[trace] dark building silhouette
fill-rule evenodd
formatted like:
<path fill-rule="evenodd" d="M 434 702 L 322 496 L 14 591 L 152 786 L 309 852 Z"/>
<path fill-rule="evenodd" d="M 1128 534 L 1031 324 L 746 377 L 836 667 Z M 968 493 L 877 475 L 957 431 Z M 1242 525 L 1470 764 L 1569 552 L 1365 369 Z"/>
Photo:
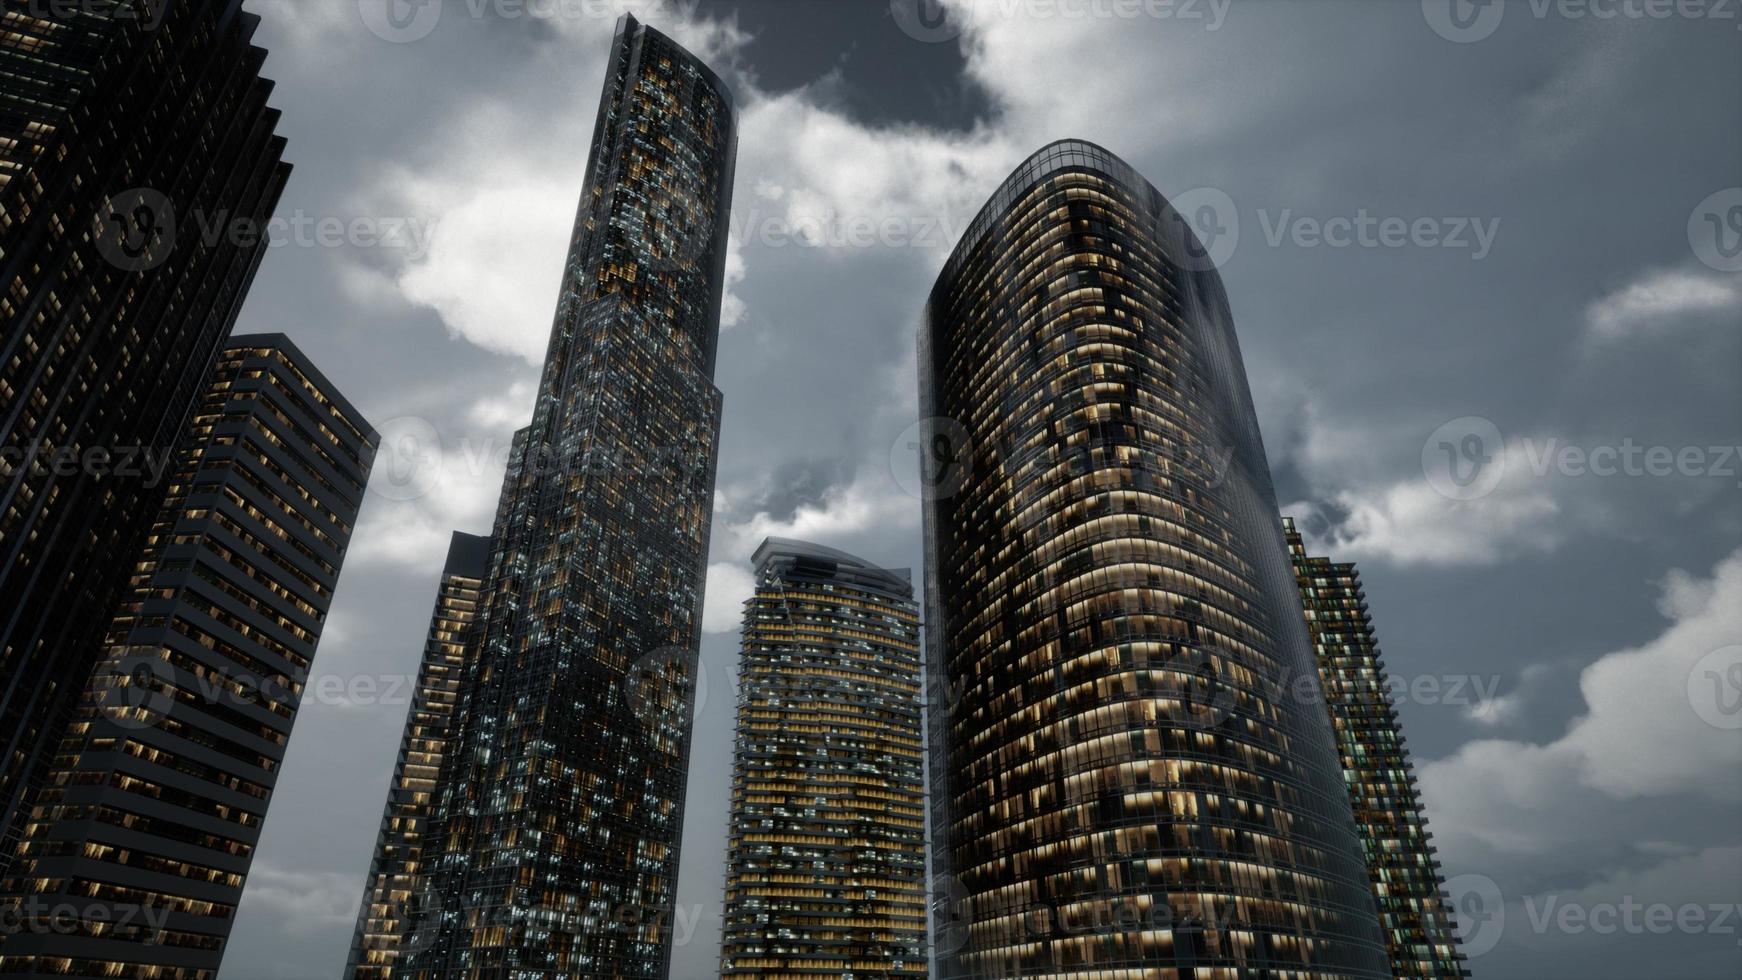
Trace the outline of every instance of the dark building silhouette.
<path fill-rule="evenodd" d="M 1470 976 L 1457 942 L 1443 876 L 1416 787 L 1414 771 L 1391 696 L 1389 678 L 1375 637 L 1366 597 L 1356 565 L 1309 555 L 1292 519 L 1283 520 L 1346 780 L 1391 961 L 1391 975 L 1399 980 L 1443 980 Z"/>
<path fill-rule="evenodd" d="M 1385 978 L 1386 956 L 1314 664 L 1226 296 L 1205 247 L 1150 183 L 1105 149 L 1073 139 L 1047 145 L 1015 169 L 968 228 L 932 291 L 921 331 L 922 416 L 926 417 L 927 664 L 930 707 L 936 977 L 1204 977 Z"/>
<path fill-rule="evenodd" d="M 735 154 L 735 115 L 726 86 L 705 65 L 667 38 L 627 17 L 619 22 L 532 425 L 521 439 L 492 536 L 496 550 L 487 576 L 452 747 L 442 770 L 429 864 L 439 905 L 430 935 L 415 930 L 404 974 L 413 977 L 666 977 L 669 961 L 721 402 L 713 380 Z"/>
<path fill-rule="evenodd" d="M 908 569 L 887 570 L 830 547 L 771 537 L 753 555 L 758 588 L 744 609 L 720 976 L 800 980 L 821 977 L 927 978 L 924 772 L 918 610 Z"/>
<path fill-rule="evenodd" d="M 365 890 L 347 970 L 352 980 L 388 980 L 402 951 L 413 918 L 424 901 L 423 854 L 436 782 L 451 738 L 451 726 L 467 655 L 470 627 L 475 620 L 490 553 L 490 538 L 455 532 L 444 566 L 410 711 L 407 720 Z"/>
<path fill-rule="evenodd" d="M 92 668 L 133 555 L 165 492 L 157 473 L 174 462 L 175 446 L 266 249 L 244 235 L 203 240 L 198 219 L 264 223 L 271 215 L 289 171 L 260 69 L 266 53 L 249 43 L 258 19 L 241 11 L 240 0 L 184 0 L 172 3 L 6 3 L 0 10 L 0 597 L 0 873 L 11 856 L 22 816 Z"/>
<path fill-rule="evenodd" d="M 176 463 L 167 501 L 152 523 L 143 551 L 127 564 L 129 593 L 109 620 L 105 648 L 30 816 L 5 890 L 15 928 L 0 939 L 0 977 L 88 976 L 210 980 L 217 972 L 363 497 L 378 439 L 372 429 L 295 346 L 279 334 L 233 338 L 222 352 Z"/>

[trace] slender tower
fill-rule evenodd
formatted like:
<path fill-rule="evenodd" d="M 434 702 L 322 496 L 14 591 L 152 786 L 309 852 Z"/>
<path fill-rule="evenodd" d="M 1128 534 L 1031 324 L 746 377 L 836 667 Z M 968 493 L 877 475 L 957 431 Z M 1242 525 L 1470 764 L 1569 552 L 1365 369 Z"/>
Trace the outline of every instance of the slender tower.
<path fill-rule="evenodd" d="M 12 856 L 23 817 L 102 648 L 102 633 L 125 586 L 127 570 L 165 494 L 160 480 L 265 252 L 264 241 L 231 236 L 201 241 L 199 218 L 265 223 L 271 216 L 289 171 L 260 69 L 266 53 L 249 43 L 259 18 L 243 13 L 241 0 L 39 3 L 8 0 L 0 9 L 0 745 L 0 874 Z"/>
<path fill-rule="evenodd" d="M 1355 565 L 1307 555 L 1304 541 L 1291 519 L 1283 520 L 1346 780 L 1391 961 L 1392 976 L 1400 980 L 1457 980 L 1470 975 L 1458 945 L 1442 873 L 1416 786 L 1413 764 L 1406 748 L 1358 570 Z"/>
<path fill-rule="evenodd" d="M 917 606 L 908 569 L 884 570 L 835 548 L 771 537 L 753 555 L 758 585 L 744 615 L 722 953 L 720 976 L 788 980 L 833 977 L 923 978 L 927 976 L 923 745 Z"/>
<path fill-rule="evenodd" d="M 467 653 L 470 628 L 475 620 L 490 550 L 490 539 L 455 531 L 442 573 L 413 701 L 406 723 L 359 915 L 346 976 L 352 980 L 388 980 L 403 949 L 410 921 L 425 898 L 423 856 L 433 793 L 451 737 L 451 727 Z"/>
<path fill-rule="evenodd" d="M 129 564 L 131 590 L 110 619 L 105 651 L 25 827 L 25 836 L 6 886 L 12 928 L 0 941 L 0 977 L 154 977 L 207 980 L 216 976 L 363 497 L 378 438 L 365 420 L 288 340 L 280 335 L 234 337 L 225 348 L 191 424 L 165 504 L 141 553 Z"/>
<path fill-rule="evenodd" d="M 735 152 L 735 115 L 726 87 L 703 63 L 661 34 L 627 17 L 619 21 L 537 403 L 501 506 L 455 732 L 439 786 L 430 867 L 439 907 L 416 926 L 405 976 L 431 978 L 491 976 L 664 978 L 668 972 L 721 402 L 713 377 Z"/>
<path fill-rule="evenodd" d="M 1218 977 L 1385 978 L 1384 949 L 1277 512 L 1272 486 L 1221 280 L 1196 237 L 1149 182 L 1100 146 L 1073 140 L 1047 145 L 1019 166 L 970 225 L 932 291 L 921 334 L 922 401 L 927 422 L 927 640 L 937 977 Z"/>

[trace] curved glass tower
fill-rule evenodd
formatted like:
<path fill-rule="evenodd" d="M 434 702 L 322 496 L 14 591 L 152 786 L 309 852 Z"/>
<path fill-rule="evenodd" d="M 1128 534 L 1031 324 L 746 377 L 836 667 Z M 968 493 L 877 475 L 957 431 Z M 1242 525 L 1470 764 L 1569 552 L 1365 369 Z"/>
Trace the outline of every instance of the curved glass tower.
<path fill-rule="evenodd" d="M 1203 247 L 1158 191 L 1122 161 L 1094 144 L 1068 140 L 1044 147 L 1010 175 L 970 226 L 933 288 L 921 333 L 922 400 L 927 421 L 927 601 L 936 977 L 1375 978 L 1388 976 L 1385 954 L 1223 286 Z"/>

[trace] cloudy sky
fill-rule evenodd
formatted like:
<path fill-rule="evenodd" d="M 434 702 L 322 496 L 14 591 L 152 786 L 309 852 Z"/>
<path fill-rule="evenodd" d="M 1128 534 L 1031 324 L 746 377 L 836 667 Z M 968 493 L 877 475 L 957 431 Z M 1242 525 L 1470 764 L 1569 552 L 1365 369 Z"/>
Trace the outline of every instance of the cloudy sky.
<path fill-rule="evenodd" d="M 717 951 L 737 606 L 749 589 L 748 555 L 770 533 L 815 539 L 894 566 L 919 564 L 918 509 L 906 447 L 917 412 L 913 340 L 919 308 L 955 236 L 1002 177 L 1043 142 L 1070 135 L 1102 142 L 1182 203 L 1221 261 L 1280 493 L 1322 550 L 1361 564 L 1435 831 L 1478 978 L 1736 977 L 1742 964 L 1742 459 L 1742 8 L 1732 0 L 1690 7 L 1546 0 L 1475 9 L 1438 0 L 958 0 L 947 18 L 907 0 L 747 0 L 741 3 L 626 4 L 712 62 L 737 90 L 742 116 L 727 318 L 716 379 L 726 398 L 697 734 L 682 872 L 675 977 L 712 977 Z M 528 419 L 615 17 L 625 5 L 604 0 L 426 0 L 414 19 L 389 21 L 383 0 L 255 0 L 295 172 L 281 207 L 281 245 L 268 256 L 238 329 L 290 334 L 390 439 L 421 439 L 425 452 L 383 461 L 365 506 L 225 963 L 224 980 L 328 980 L 342 968 L 449 531 L 487 532 L 510 434 Z"/>

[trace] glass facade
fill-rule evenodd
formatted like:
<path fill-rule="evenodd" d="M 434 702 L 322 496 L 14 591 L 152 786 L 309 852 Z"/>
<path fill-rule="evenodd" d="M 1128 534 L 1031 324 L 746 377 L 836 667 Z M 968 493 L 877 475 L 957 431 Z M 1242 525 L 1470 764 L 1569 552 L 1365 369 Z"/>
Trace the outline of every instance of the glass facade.
<path fill-rule="evenodd" d="M 10 878 L 3 883 L 12 929 L 0 939 L 0 977 L 60 976 L 208 980 L 216 976 L 360 506 L 378 439 L 368 425 L 284 336 L 235 337 L 225 348 L 192 421 L 164 506 L 150 527 L 145 548 L 129 566 L 129 593 L 109 622 L 104 652 L 32 811 Z"/>
<path fill-rule="evenodd" d="M 407 720 L 371 866 L 346 974 L 352 980 L 389 980 L 407 937 L 409 924 L 424 896 L 423 852 L 435 786 L 451 736 L 451 726 L 468 649 L 467 640 L 476 615 L 490 550 L 490 539 L 457 532 L 453 536 L 440 582 L 413 701 Z"/>
<path fill-rule="evenodd" d="M 921 333 L 921 397 L 927 422 L 926 585 L 935 976 L 1098 978 L 1375 978 L 1388 976 L 1385 952 L 1277 512 L 1268 469 L 1222 283 L 1201 244 L 1163 197 L 1125 163 L 1096 145 L 1069 140 L 1044 147 L 1008 177 L 966 232 L 932 290 Z"/>
<path fill-rule="evenodd" d="M 430 836 L 432 891 L 439 905 L 415 927 L 405 975 L 428 978 L 665 977 L 668 970 L 721 403 L 713 376 L 736 145 L 736 118 L 726 87 L 705 65 L 664 36 L 625 16 L 613 45 L 579 210 L 532 424 L 520 438 L 492 535 L 495 544 L 462 690 L 453 746 L 444 764 Z"/>
<path fill-rule="evenodd" d="M 1377 644 L 1361 578 L 1354 565 L 1308 556 L 1303 539 L 1291 520 L 1284 518 L 1285 529 L 1352 804 L 1391 961 L 1391 975 L 1399 980 L 1453 980 L 1470 975 L 1458 946 L 1443 879 L 1416 787 L 1416 779 L 1390 692 L 1390 682 Z"/>
<path fill-rule="evenodd" d="M 240 0 L 187 0 L 175 3 L 30 3 L 8 0 L 0 8 L 0 597 L 0 859 L 2 875 L 30 802 L 102 648 L 102 632 L 125 586 L 126 572 L 165 493 L 151 468 L 168 466 L 266 246 L 227 237 L 202 246 L 196 215 L 265 221 L 272 214 L 289 171 L 267 99 L 272 85 L 258 75 L 266 53 L 250 43 L 258 18 L 242 13 Z"/>
<path fill-rule="evenodd" d="M 744 612 L 720 976 L 808 980 L 849 977 L 922 978 L 927 976 L 924 798 L 918 611 L 908 570 L 882 570 L 856 557 L 819 545 L 777 538 L 766 540 L 753 557 L 758 585 Z"/>

